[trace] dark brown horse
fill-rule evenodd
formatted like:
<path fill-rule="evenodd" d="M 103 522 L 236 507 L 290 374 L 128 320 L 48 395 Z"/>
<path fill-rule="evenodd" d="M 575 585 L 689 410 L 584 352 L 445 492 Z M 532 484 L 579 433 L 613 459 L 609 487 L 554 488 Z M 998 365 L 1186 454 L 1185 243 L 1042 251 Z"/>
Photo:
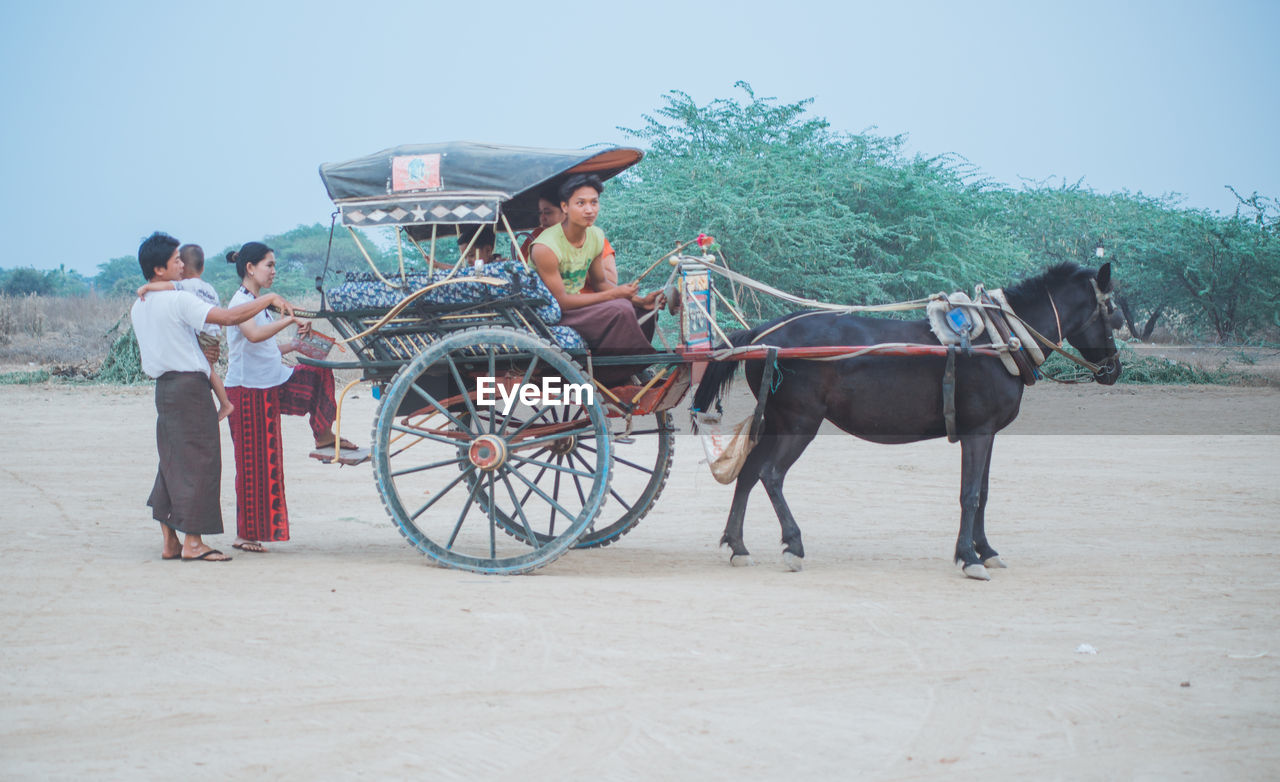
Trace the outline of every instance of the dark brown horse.
<path fill-rule="evenodd" d="M 784 558 L 793 570 L 800 569 L 804 551 L 800 531 L 781 492 L 786 473 L 815 436 L 824 418 L 848 433 L 875 443 L 892 444 L 913 442 L 947 436 L 942 389 L 946 358 L 938 356 L 866 356 L 835 361 L 778 360 L 778 381 L 764 408 L 762 437 L 742 466 L 722 541 L 731 548 L 734 565 L 751 562 L 741 533 L 748 497 L 757 480 L 763 484 L 781 523 Z M 1005 567 L 986 538 L 985 515 L 993 437 L 1018 416 L 1024 381 L 1008 372 L 997 356 L 960 356 L 955 360 L 955 431 L 961 444 L 961 519 L 954 559 L 971 578 L 988 579 L 987 567 Z M 1109 385 L 1117 381 L 1121 370 L 1112 333 L 1122 320 L 1110 303 L 1110 264 L 1095 270 L 1064 263 L 1004 290 L 1009 305 L 1029 326 L 1052 341 L 1069 341 L 1085 359 L 1101 367 L 1093 373 L 1097 382 Z M 759 343 L 782 347 L 900 343 L 938 344 L 926 320 L 904 321 L 823 312 L 785 322 L 789 316 L 729 336 L 735 346 L 750 344 L 763 332 L 783 322 Z M 712 362 L 699 385 L 693 402 L 695 410 L 708 410 L 730 382 L 735 368 L 733 362 Z M 759 360 L 745 362 L 745 375 L 758 397 L 764 364 Z M 974 344 L 988 344 L 990 338 L 984 334 Z"/>

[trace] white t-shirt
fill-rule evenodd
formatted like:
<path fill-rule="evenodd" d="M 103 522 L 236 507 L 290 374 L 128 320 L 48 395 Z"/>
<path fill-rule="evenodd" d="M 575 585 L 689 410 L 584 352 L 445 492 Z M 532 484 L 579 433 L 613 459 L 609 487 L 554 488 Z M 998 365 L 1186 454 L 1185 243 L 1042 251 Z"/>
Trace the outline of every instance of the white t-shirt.
<path fill-rule="evenodd" d="M 204 301 L 214 306 L 220 306 L 220 302 L 216 291 L 211 285 L 200 278 L 190 278 L 174 282 L 176 290 L 186 291 L 192 293 Z M 215 324 L 206 323 L 199 331 L 210 336 L 217 337 L 221 334 L 221 327 Z"/>
<path fill-rule="evenodd" d="M 293 371 L 282 363 L 283 356 L 274 337 L 255 344 L 246 338 L 238 325 L 227 329 L 229 359 L 228 370 L 223 383 L 227 386 L 254 388 L 272 388 L 287 382 Z M 233 308 L 241 304 L 253 301 L 257 298 L 242 286 L 228 303 L 228 308 Z M 253 324 L 262 327 L 268 326 L 276 319 L 270 311 L 264 310 L 253 318 Z"/>
<path fill-rule="evenodd" d="M 213 307 L 190 293 L 175 290 L 149 292 L 144 300 L 135 301 L 131 309 L 131 318 L 140 349 L 142 369 L 149 377 L 157 378 L 168 371 L 187 372 L 201 372 L 207 376 L 210 371 L 208 360 L 200 349 L 196 337 L 196 331 L 203 326 L 207 315 Z"/>

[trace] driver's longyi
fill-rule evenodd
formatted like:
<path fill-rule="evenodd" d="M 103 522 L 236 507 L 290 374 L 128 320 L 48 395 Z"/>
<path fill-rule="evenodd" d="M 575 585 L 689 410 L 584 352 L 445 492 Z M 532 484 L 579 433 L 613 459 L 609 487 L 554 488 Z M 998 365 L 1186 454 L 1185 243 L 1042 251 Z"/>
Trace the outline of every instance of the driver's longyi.
<path fill-rule="evenodd" d="M 570 326 L 581 334 L 595 355 L 644 355 L 656 352 L 651 345 L 656 319 L 651 317 L 641 326 L 638 316 L 663 304 L 661 292 L 655 291 L 644 296 L 638 295 L 638 282 L 616 285 L 608 277 L 604 260 L 605 237 L 603 231 L 594 224 L 598 216 L 603 185 L 597 176 L 578 174 L 566 180 L 559 189 L 560 206 L 565 216 L 561 222 L 546 229 L 533 241 L 531 255 L 534 266 L 562 310 L 560 325 Z M 624 383 L 635 367 L 596 367 L 595 377 L 606 386 Z"/>

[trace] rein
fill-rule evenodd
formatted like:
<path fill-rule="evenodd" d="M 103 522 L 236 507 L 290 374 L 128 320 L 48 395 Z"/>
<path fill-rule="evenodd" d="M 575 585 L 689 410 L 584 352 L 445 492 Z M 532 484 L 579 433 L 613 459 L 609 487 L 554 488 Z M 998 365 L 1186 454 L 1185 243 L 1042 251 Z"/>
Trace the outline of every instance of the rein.
<path fill-rule="evenodd" d="M 698 257 L 680 256 L 680 260 L 693 262 L 736 283 L 764 294 L 794 304 L 810 308 L 808 312 L 794 314 L 759 334 L 751 341 L 757 345 L 765 336 L 801 318 L 826 313 L 899 312 L 925 308 L 930 299 L 921 299 L 884 305 L 836 305 L 791 295 L 744 275 Z M 1060 354 L 1094 375 L 1100 374 L 1113 365 L 1114 359 L 1109 358 L 1101 364 L 1096 364 L 1062 349 L 1061 344 L 1065 336 L 1056 302 L 1049 296 L 1059 340 L 1053 341 L 1038 332 L 1009 306 L 990 301 L 974 301 L 973 305 L 997 317 L 1011 318 L 1037 342 Z M 1021 373 L 1028 385 L 1034 382 L 1036 370 L 1045 358 L 1031 359 L 1037 351 L 1030 349 L 1017 350 L 1007 343 L 1010 335 L 1005 336 L 1007 353 L 1026 368 Z M 1086 327 L 1099 317 L 1106 317 L 1109 294 L 1102 294 L 1095 280 L 1091 280 L 1099 306 L 1081 328 Z M 1041 375 L 1059 383 L 1074 383 L 1080 381 L 1062 380 L 1046 374 Z M 1001 323 L 1005 332 L 1011 332 L 1010 323 Z"/>
<path fill-rule="evenodd" d="M 1064 336 L 1058 309 L 1051 294 L 1046 291 L 1055 316 L 1055 323 L 1060 339 L 1055 342 L 1041 334 L 1021 317 L 1010 309 L 1004 314 L 1016 318 L 1033 337 L 1046 347 L 1060 354 L 1095 375 L 1103 372 L 1113 366 L 1114 358 L 1108 358 L 1101 364 L 1096 364 L 1062 349 L 1061 342 Z M 1105 315 L 1109 294 L 1102 293 L 1095 280 L 1090 279 L 1098 305 L 1090 317 L 1081 327 L 1082 329 Z M 1080 381 L 1061 380 L 1045 373 L 1044 376 L 1059 383 L 1072 384 Z"/>

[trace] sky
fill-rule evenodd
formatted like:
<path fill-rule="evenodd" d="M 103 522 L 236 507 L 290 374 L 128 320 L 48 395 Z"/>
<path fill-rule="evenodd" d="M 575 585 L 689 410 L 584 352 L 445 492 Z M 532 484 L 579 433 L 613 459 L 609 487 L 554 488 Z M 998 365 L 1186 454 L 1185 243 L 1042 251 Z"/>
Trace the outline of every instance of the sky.
<path fill-rule="evenodd" d="M 561 148 L 632 141 L 618 127 L 639 127 L 670 90 L 682 90 L 701 104 L 725 97 L 744 98 L 733 83 L 748 81 L 757 95 L 792 102 L 812 97 L 811 111 L 841 131 L 907 135 L 907 153 L 961 155 L 994 181 L 1016 187 L 1029 181 L 1077 182 L 1103 193 L 1181 194 L 1183 206 L 1231 213 L 1237 201 L 1225 187 L 1280 197 L 1279 2 L 982 2 L 665 2 L 625 3 L 405 2 L 96 2 L 12 3 L 0 30 L 0 224 L 5 238 L 0 267 L 71 268 L 90 276 L 109 258 L 134 255 L 141 239 L 157 228 L 212 251 L 317 222 L 327 224 L 332 210 L 316 168 L 400 144 L 463 140 Z"/>

